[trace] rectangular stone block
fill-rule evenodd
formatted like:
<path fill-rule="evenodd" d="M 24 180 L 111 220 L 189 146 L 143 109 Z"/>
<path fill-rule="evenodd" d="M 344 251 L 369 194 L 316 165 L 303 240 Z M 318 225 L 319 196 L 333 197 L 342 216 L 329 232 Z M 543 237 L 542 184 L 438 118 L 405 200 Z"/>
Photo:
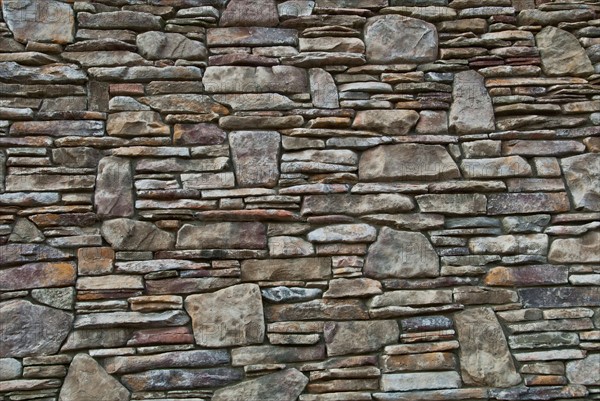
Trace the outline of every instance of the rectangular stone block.
<path fill-rule="evenodd" d="M 570 210 L 570 203 L 567 194 L 563 192 L 557 193 L 511 193 L 489 194 L 487 212 L 491 215 L 516 214 L 522 214 L 546 212 L 564 212 Z"/>
<path fill-rule="evenodd" d="M 382 390 L 387 392 L 394 391 L 408 391 L 432 389 L 440 389 L 457 388 L 461 386 L 461 380 L 459 374 L 453 371 L 445 371 L 443 372 L 404 373 L 400 374 L 383 374 L 381 378 L 381 386 Z"/>
<path fill-rule="evenodd" d="M 266 248 L 267 244 L 266 237 L 266 228 L 264 224 L 256 222 L 226 222 L 222 223 L 201 223 L 197 225 L 186 224 L 178 231 L 176 247 L 179 249 L 261 249 Z"/>
<path fill-rule="evenodd" d="M 264 281 L 309 280 L 321 280 L 331 278 L 331 260 L 327 257 L 319 258 L 278 259 L 262 260 L 247 260 L 242 262 L 241 267 L 242 281 Z"/>
<path fill-rule="evenodd" d="M 518 291 L 525 307 L 556 308 L 581 307 L 584 306 L 600 306 L 600 287 L 558 287 L 554 288 L 535 288 L 519 289 Z"/>
<path fill-rule="evenodd" d="M 209 47 L 224 46 L 279 46 L 283 45 L 296 46 L 298 42 L 298 31 L 294 29 L 284 29 L 264 27 L 229 27 L 225 28 L 212 28 L 207 30 L 207 43 Z"/>

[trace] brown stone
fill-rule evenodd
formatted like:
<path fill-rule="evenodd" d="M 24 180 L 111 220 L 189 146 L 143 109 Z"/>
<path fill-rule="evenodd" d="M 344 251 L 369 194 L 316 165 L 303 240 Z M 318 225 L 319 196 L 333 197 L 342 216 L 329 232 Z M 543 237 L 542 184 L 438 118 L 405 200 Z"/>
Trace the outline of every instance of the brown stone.
<path fill-rule="evenodd" d="M 397 342 L 400 333 L 397 322 L 393 320 L 375 320 L 371 321 L 327 322 L 324 327 L 324 334 L 328 356 L 334 356 L 350 354 L 366 353 L 377 351 L 386 345 Z"/>
<path fill-rule="evenodd" d="M 75 264 L 70 262 L 51 262 L 45 263 L 41 262 L 39 263 L 33 263 L 11 268 L 0 270 L 0 291 L 11 291 L 25 289 L 66 286 L 75 284 L 76 271 Z"/>
<path fill-rule="evenodd" d="M 331 263 L 330 258 L 309 258 L 285 259 L 255 260 L 250 260 L 242 261 L 241 268 L 241 276 L 243 281 L 254 281 L 271 280 L 275 281 L 294 280 L 321 280 L 331 277 Z"/>
<path fill-rule="evenodd" d="M 134 214 L 133 179 L 133 175 L 131 169 L 130 161 L 124 158 L 116 157 L 107 157 L 100 160 L 98 167 L 98 172 L 95 189 L 94 201 L 98 215 L 105 218 L 118 217 L 128 217 Z"/>
<path fill-rule="evenodd" d="M 174 127 L 174 132 L 173 137 L 174 145 L 217 145 L 223 143 L 226 138 L 226 133 L 214 124 L 200 123 L 198 124 L 176 124 Z"/>
<path fill-rule="evenodd" d="M 179 249 L 262 249 L 266 248 L 266 228 L 264 224 L 256 222 L 242 222 L 238 223 L 205 223 L 197 225 L 186 224 L 178 231 L 176 246 Z"/>

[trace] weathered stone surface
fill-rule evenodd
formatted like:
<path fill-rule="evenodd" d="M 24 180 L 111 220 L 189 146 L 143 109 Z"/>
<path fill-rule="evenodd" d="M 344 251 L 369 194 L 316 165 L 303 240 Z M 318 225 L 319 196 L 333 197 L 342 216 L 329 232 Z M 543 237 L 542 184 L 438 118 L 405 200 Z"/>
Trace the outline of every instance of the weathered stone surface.
<path fill-rule="evenodd" d="M 68 310 L 72 309 L 75 296 L 75 289 L 72 287 L 67 287 L 63 288 L 41 288 L 32 290 L 31 295 L 34 300 L 43 304 L 59 309 Z"/>
<path fill-rule="evenodd" d="M 197 124 L 175 124 L 174 129 L 173 140 L 175 145 L 217 145 L 223 143 L 226 138 L 226 133 L 214 124 L 201 123 Z"/>
<path fill-rule="evenodd" d="M 230 362 L 229 352 L 222 350 L 194 350 L 190 351 L 176 351 L 150 355 L 120 356 L 109 358 L 104 361 L 104 366 L 109 374 L 119 374 L 137 372 L 147 370 L 154 368 L 190 368 L 194 367 L 199 368 L 211 367 L 225 364 Z"/>
<path fill-rule="evenodd" d="M 134 214 L 133 195 L 133 178 L 130 163 L 128 159 L 117 157 L 107 157 L 99 160 L 94 199 L 97 214 L 102 217 L 128 217 Z"/>
<path fill-rule="evenodd" d="M 254 284 L 241 284 L 208 294 L 194 295 L 188 297 L 185 302 L 185 308 L 191 316 L 195 339 L 198 345 L 208 347 L 224 347 L 262 343 L 265 332 L 261 293 L 259 287 Z"/>
<path fill-rule="evenodd" d="M 484 84 L 484 77 L 475 71 L 470 70 L 460 72 L 455 75 L 452 95 L 453 101 L 450 111 L 449 116 L 450 129 L 455 131 L 458 135 L 469 134 L 476 134 L 493 131 L 495 127 L 494 111 L 491 99 Z"/>
<path fill-rule="evenodd" d="M 314 255 L 314 248 L 313 244 L 301 238 L 289 236 L 275 236 L 268 239 L 269 254 L 273 257 L 307 256 Z"/>
<path fill-rule="evenodd" d="M 559 238 L 554 240 L 551 244 L 548 256 L 549 260 L 553 263 L 598 263 L 600 260 L 600 231 L 592 231 L 580 237 L 576 238 Z"/>
<path fill-rule="evenodd" d="M 266 246 L 266 228 L 264 224 L 251 222 L 227 223 L 205 223 L 198 225 L 194 225 L 186 224 L 178 231 L 176 247 L 180 249 L 264 249 Z"/>
<path fill-rule="evenodd" d="M 335 298 L 358 297 L 382 294 L 382 287 L 380 282 L 378 281 L 366 278 L 353 278 L 351 279 L 338 278 L 330 280 L 328 290 L 323 295 L 324 298 Z"/>
<path fill-rule="evenodd" d="M 60 392 L 59 401 L 79 401 L 89 399 L 93 399 L 103 401 L 128 401 L 130 398 L 130 393 L 119 381 L 111 376 L 90 356 L 82 353 L 75 356 L 72 361 L 66 378 Z"/>
<path fill-rule="evenodd" d="M 381 382 L 381 387 L 383 391 L 391 392 L 394 391 L 408 391 L 432 389 L 437 389 L 458 388 L 461 384 L 460 376 L 455 372 L 449 370 L 444 372 L 401 373 L 387 374 L 382 375 Z"/>
<path fill-rule="evenodd" d="M 305 70 L 291 66 L 257 67 L 244 67 L 224 66 L 222 67 L 208 67 L 202 80 L 207 93 L 249 93 L 278 92 L 286 94 L 309 92 L 309 83 L 307 74 Z"/>
<path fill-rule="evenodd" d="M 573 34 L 558 28 L 547 26 L 536 35 L 536 44 L 540 51 L 543 72 L 548 76 L 560 76 L 564 75 L 583 76 L 587 76 L 593 73 L 594 69 L 585 51 L 581 46 L 577 39 Z"/>
<path fill-rule="evenodd" d="M 241 276 L 243 281 L 275 280 L 317 280 L 329 278 L 331 275 L 331 262 L 330 258 L 300 258 L 296 259 L 290 259 L 252 260 L 242 261 L 241 268 Z"/>
<path fill-rule="evenodd" d="M 579 209 L 596 211 L 600 211 L 600 185 L 597 184 L 600 182 L 600 154 L 596 153 L 590 153 L 588 154 L 575 156 L 561 159 L 561 164 L 567 184 L 572 195 L 575 207 Z"/>
<path fill-rule="evenodd" d="M 413 203 L 411 199 L 405 195 L 393 194 L 360 195 L 338 194 L 331 194 L 329 195 L 310 195 L 305 197 L 302 207 L 302 214 L 333 214 L 342 212 L 351 215 L 358 215 L 373 212 L 390 212 L 407 211 L 413 209 Z"/>
<path fill-rule="evenodd" d="M 344 225 L 335 225 L 329 226 L 312 231 L 308 235 L 308 240 L 312 242 L 370 242 L 375 240 L 377 236 L 376 228 L 366 224 L 346 224 Z"/>
<path fill-rule="evenodd" d="M 313 105 L 320 108 L 333 109 L 339 108 L 338 91 L 333 77 L 326 70 L 319 68 L 311 68 L 309 71 L 309 77 L 311 97 Z"/>
<path fill-rule="evenodd" d="M 171 59 L 203 60 L 207 57 L 207 52 L 202 42 L 195 41 L 187 38 L 183 35 L 178 33 L 166 33 L 154 31 L 141 34 L 136 37 L 136 44 L 141 55 L 148 60 Z"/>
<path fill-rule="evenodd" d="M 485 212 L 487 203 L 485 195 L 481 194 L 428 194 L 416 196 L 417 202 L 422 212 L 432 213 L 465 214 L 477 214 Z"/>
<path fill-rule="evenodd" d="M 564 212 L 570 209 L 570 203 L 566 193 L 508 193 L 504 194 L 490 194 L 487 196 L 488 200 L 488 214 L 493 215 L 524 214 L 548 212 Z"/>
<path fill-rule="evenodd" d="M 74 318 L 71 314 L 48 307 L 36 305 L 26 300 L 12 300 L 0 303 L 0 327 L 2 327 L 2 345 L 0 349 L 0 357 L 22 357 L 53 354 L 57 352 L 70 330 Z"/>
<path fill-rule="evenodd" d="M 600 371 L 597 366 L 600 366 L 600 354 L 589 354 L 586 358 L 579 360 L 567 362 L 566 367 L 566 374 L 570 383 L 589 385 L 597 385 L 600 381 Z"/>
<path fill-rule="evenodd" d="M 372 321 L 329 322 L 325 324 L 324 333 L 328 356 L 334 356 L 350 354 L 365 353 L 377 351 L 384 346 L 393 343 L 397 341 L 400 333 L 397 322 L 393 320 L 375 320 Z"/>
<path fill-rule="evenodd" d="M 0 79 L 5 82 L 26 82 L 32 84 L 76 83 L 81 83 L 86 81 L 87 77 L 85 71 L 78 66 L 73 64 L 51 64 L 37 67 L 31 66 L 24 66 L 14 62 L 2 62 L 0 65 Z"/>
<path fill-rule="evenodd" d="M 207 43 L 209 47 L 222 46 L 280 46 L 285 45 L 292 46 L 296 46 L 298 41 L 298 31 L 294 29 L 288 29 L 264 27 L 232 27 L 230 28 L 212 28 L 207 30 Z"/>
<path fill-rule="evenodd" d="M 134 374 L 123 375 L 122 380 L 127 387 L 136 392 L 147 391 L 174 390 L 191 390 L 199 388 L 218 387 L 238 381 L 244 376 L 240 369 L 224 368 L 194 369 L 156 369 Z"/>
<path fill-rule="evenodd" d="M 10 134 L 15 136 L 34 135 L 65 136 L 104 136 L 104 121 L 86 120 L 73 121 L 67 120 L 57 120 L 55 121 L 20 121 L 12 124 L 10 130 Z"/>
<path fill-rule="evenodd" d="M 461 177 L 458 167 L 444 147 L 439 145 L 407 144 L 397 144 L 395 145 L 382 145 L 366 151 L 361 155 L 359 166 L 359 176 L 362 181 L 373 181 L 394 179 L 399 180 L 426 180 L 449 179 Z"/>
<path fill-rule="evenodd" d="M 388 135 L 406 135 L 415 125 L 419 117 L 418 113 L 412 110 L 366 110 L 357 112 L 352 127 L 358 129 L 368 129 Z"/>
<path fill-rule="evenodd" d="M 516 371 L 508 346 L 501 327 L 492 309 L 486 307 L 469 309 L 455 315 L 455 320 L 460 346 L 460 355 L 462 379 L 467 384 L 494 387 L 508 387 L 517 385 L 521 381 L 521 377 Z"/>
<path fill-rule="evenodd" d="M 104 330 L 108 328 L 121 327 L 146 328 L 152 327 L 179 326 L 187 324 L 191 318 L 183 311 L 166 311 L 168 312 L 154 313 L 128 312 L 94 313 L 78 315 L 74 323 L 74 327 L 83 329 L 94 328 L 100 328 Z"/>
<path fill-rule="evenodd" d="M 439 275 L 439 263 L 438 256 L 428 240 L 423 234 L 405 231 L 398 231 L 384 226 L 380 231 L 377 241 L 370 246 L 364 268 L 364 274 L 368 277 L 377 279 L 388 278 L 434 277 Z"/>
<path fill-rule="evenodd" d="M 240 400 L 249 401 L 262 401 L 271 399 L 275 399 L 279 401 L 292 401 L 296 400 L 308 382 L 308 378 L 299 371 L 294 368 L 267 375 L 225 388 L 217 390 L 213 396 L 212 401 L 236 401 Z"/>
<path fill-rule="evenodd" d="M 34 0 L 19 0 L 17 1 L 6 1 L 2 2 L 2 11 L 4 19 L 17 41 L 24 43 L 31 41 L 50 42 L 63 44 L 73 42 L 74 38 L 74 14 L 71 5 L 59 1 L 51 0 L 44 2 L 42 6 Z"/>
<path fill-rule="evenodd" d="M 74 263 L 68 262 L 41 262 L 39 263 L 33 263 L 11 268 L 0 270 L 0 291 L 10 291 L 46 287 L 53 287 L 74 285 L 76 276 L 76 269 Z"/>
<path fill-rule="evenodd" d="M 484 279 L 485 284 L 491 286 L 521 286 L 542 285 L 565 284 L 568 282 L 568 270 L 566 266 L 554 265 L 532 265 L 534 266 L 514 267 L 510 267 L 498 266 L 490 269 Z"/>
<path fill-rule="evenodd" d="M 484 178 L 505 177 L 532 176 L 532 169 L 525 159 L 519 156 L 509 156 L 507 157 L 477 159 L 466 159 L 461 162 L 461 169 L 466 178 Z"/>
<path fill-rule="evenodd" d="M 11 358 L 0 358 L 0 380 L 3 381 L 19 378 L 22 372 L 22 365 L 17 359 Z"/>
<path fill-rule="evenodd" d="M 37 226 L 28 219 L 24 218 L 19 218 L 16 222 L 12 232 L 8 240 L 9 242 L 22 243 L 35 243 L 42 242 L 45 238 L 43 234 L 37 227 Z"/>
<path fill-rule="evenodd" d="M 265 306 L 265 314 L 267 321 L 271 322 L 276 321 L 315 320 L 337 320 L 368 319 L 369 315 L 364 304 L 357 300 L 348 300 L 328 299 L 320 300 L 316 300 L 294 304 L 272 305 Z"/>
<path fill-rule="evenodd" d="M 118 329 L 106 329 L 98 330 L 94 329 L 86 330 L 75 330 L 70 333 L 61 350 L 64 351 L 70 351 L 80 349 L 99 347 L 117 347 L 126 345 L 127 341 L 130 336 L 129 330 L 116 328 Z"/>
<path fill-rule="evenodd" d="M 434 61 L 438 54 L 438 42 L 437 31 L 434 25 L 423 21 L 398 15 L 384 15 L 368 19 L 367 23 L 364 28 L 364 37 L 366 48 L 366 53 L 368 61 L 373 64 L 390 63 L 423 63 Z"/>
<path fill-rule="evenodd" d="M 250 346 L 232 349 L 232 362 L 233 366 L 240 366 L 262 364 L 269 364 L 288 363 L 317 360 L 325 358 L 325 346 L 321 344 L 308 347 L 275 346 L 269 345 Z"/>
<path fill-rule="evenodd" d="M 382 358 L 382 365 L 384 372 L 407 371 L 419 371 L 428 370 L 432 371 L 439 370 L 453 370 L 456 366 L 456 361 L 454 355 L 448 352 L 432 352 L 434 353 L 399 355 L 384 355 Z"/>
<path fill-rule="evenodd" d="M 452 292 L 448 290 L 399 290 L 385 292 L 384 294 L 373 297 L 368 303 L 369 307 L 374 308 L 381 308 L 391 306 L 404 306 L 413 305 L 417 306 L 424 305 L 431 305 L 448 303 L 452 302 Z"/>
<path fill-rule="evenodd" d="M 16 264 L 20 264 L 30 262 L 55 261 L 65 260 L 71 258 L 68 253 L 46 245 L 38 244 L 10 244 L 8 245 L 0 246 L 0 264 L 4 267 Z"/>
<path fill-rule="evenodd" d="M 280 133 L 273 131 L 234 131 L 229 134 L 229 139 L 234 167 L 238 185 L 242 187 L 264 186 L 270 188 L 274 187 L 277 183 L 279 176 L 278 158 L 280 151 Z"/>
<path fill-rule="evenodd" d="M 300 302 L 320 298 L 323 292 L 322 290 L 315 288 L 289 287 L 281 286 L 273 287 L 260 290 L 264 299 L 272 303 Z"/>
<path fill-rule="evenodd" d="M 172 248 L 174 244 L 174 236 L 168 232 L 158 229 L 154 224 L 146 222 L 122 218 L 105 221 L 102 225 L 101 232 L 103 237 L 114 249 L 119 250 L 152 251 L 168 249 Z"/>
<path fill-rule="evenodd" d="M 277 7 L 274 0 L 231 0 L 223 11 L 218 25 L 225 27 L 248 26 L 274 27 L 278 25 L 279 19 Z"/>
<path fill-rule="evenodd" d="M 183 93 L 181 94 L 172 94 L 156 95 L 139 98 L 140 102 L 148 105 L 152 108 L 158 110 L 162 113 L 172 113 L 176 114 L 187 113 L 212 114 L 210 113 L 228 114 L 228 109 L 212 100 L 209 96 L 204 95 Z"/>
<path fill-rule="evenodd" d="M 123 11 L 114 11 L 112 12 L 105 12 L 94 14 L 83 12 L 78 13 L 78 28 L 121 29 L 127 29 L 135 31 L 157 31 L 162 29 L 162 19 L 158 16 L 153 15 L 145 12 Z"/>
<path fill-rule="evenodd" d="M 147 135 L 150 136 L 163 136 L 171 134 L 168 126 L 163 123 L 158 113 L 151 111 L 132 111 L 130 112 L 123 112 L 110 114 L 107 123 L 107 135 L 116 136 L 134 137 Z"/>

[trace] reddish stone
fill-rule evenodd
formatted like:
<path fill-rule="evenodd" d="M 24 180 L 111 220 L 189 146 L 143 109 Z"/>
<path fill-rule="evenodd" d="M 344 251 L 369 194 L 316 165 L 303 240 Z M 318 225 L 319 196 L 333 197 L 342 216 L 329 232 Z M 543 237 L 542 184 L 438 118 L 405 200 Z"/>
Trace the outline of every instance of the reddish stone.
<path fill-rule="evenodd" d="M 109 89 L 110 94 L 114 96 L 139 96 L 137 95 L 144 96 L 144 88 L 143 84 L 138 84 L 133 83 L 129 84 L 110 84 Z"/>

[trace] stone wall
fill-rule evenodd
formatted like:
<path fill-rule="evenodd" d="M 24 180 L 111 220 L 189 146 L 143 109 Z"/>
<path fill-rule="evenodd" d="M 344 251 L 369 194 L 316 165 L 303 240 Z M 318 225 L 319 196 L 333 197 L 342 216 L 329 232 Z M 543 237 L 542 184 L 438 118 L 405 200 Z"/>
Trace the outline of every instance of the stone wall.
<path fill-rule="evenodd" d="M 498 0 L 102 0 L 92 1 L 3 0 L 0 33 L 0 400 L 75 401 L 359 401 L 600 399 L 600 5 L 596 1 Z"/>

